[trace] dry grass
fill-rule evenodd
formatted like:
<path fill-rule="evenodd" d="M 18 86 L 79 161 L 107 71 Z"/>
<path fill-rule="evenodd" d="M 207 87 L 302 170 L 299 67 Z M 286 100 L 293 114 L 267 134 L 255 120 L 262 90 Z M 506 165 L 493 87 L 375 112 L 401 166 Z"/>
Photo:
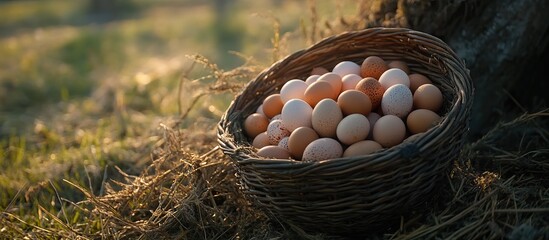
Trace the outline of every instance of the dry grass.
<path fill-rule="evenodd" d="M 316 239 L 337 239 L 341 237 L 303 232 L 276 219 L 270 219 L 243 196 L 238 187 L 238 181 L 230 160 L 217 149 L 215 129 L 217 123 L 215 119 L 201 118 L 189 127 L 182 129 L 178 127 L 194 104 L 187 108 L 180 106 L 180 117 L 168 126 L 163 124 L 163 136 L 150 155 L 151 163 L 139 176 L 131 176 L 120 171 L 124 177 L 119 181 L 104 182 L 104 194 L 96 195 L 86 187 L 70 184 L 84 193 L 87 199 L 76 204 L 56 196 L 53 200 L 65 207 L 55 214 L 43 209 L 40 224 L 35 224 L 4 210 L 0 216 L 0 235 L 4 238 L 54 239 L 58 238 L 79 239 L 291 239 L 299 238 Z M 510 121 L 502 122 L 477 141 L 467 144 L 459 159 L 453 159 L 455 163 L 452 173 L 440 186 L 441 191 L 414 216 L 403 220 L 399 229 L 387 229 L 369 238 L 378 239 L 549 239 L 549 113 L 549 109 L 535 113 L 524 114 Z M 380 16 L 384 7 L 381 1 L 363 1 L 359 6 L 357 16 L 353 18 L 340 17 L 336 21 L 319 23 L 312 2 L 311 15 L 312 23 L 303 22 L 301 32 L 311 44 L 324 35 L 376 25 L 391 26 L 400 24 L 398 13 Z M 259 69 L 249 58 L 244 66 L 225 72 L 202 56 L 190 56 L 193 60 L 211 70 L 211 75 L 191 81 L 183 73 L 180 86 L 214 79 L 193 96 L 193 103 L 207 94 L 234 93 L 243 87 L 241 79 L 255 75 Z M 87 214 L 76 223 L 69 223 L 64 211 L 70 208 L 76 208 Z M 280 37 L 275 34 L 274 43 L 275 51 L 279 51 Z M 279 53 L 275 52 L 272 57 L 276 59 Z"/>

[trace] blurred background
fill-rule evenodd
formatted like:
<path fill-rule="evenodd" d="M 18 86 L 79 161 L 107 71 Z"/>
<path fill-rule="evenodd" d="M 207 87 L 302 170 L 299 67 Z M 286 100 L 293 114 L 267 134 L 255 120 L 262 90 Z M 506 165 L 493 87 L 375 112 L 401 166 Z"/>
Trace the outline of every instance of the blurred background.
<path fill-rule="evenodd" d="M 151 149 L 161 136 L 161 124 L 171 124 L 190 105 L 197 86 L 185 83 L 179 92 L 180 77 L 189 69 L 193 60 L 189 55 L 197 54 L 215 64 L 221 71 L 252 63 L 258 70 L 269 65 L 280 57 L 310 44 L 301 30 L 311 17 L 308 1 L 265 1 L 243 0 L 236 1 L 160 0 L 90 0 L 0 1 L 0 207 L 23 206 L 19 215 L 34 214 L 37 203 L 49 202 L 56 207 L 52 197 L 56 188 L 64 198 L 77 201 L 83 197 L 80 192 L 62 183 L 62 179 L 92 188 L 101 194 L 103 181 L 116 176 L 115 166 L 131 174 L 138 174 L 150 160 Z M 217 121 L 233 97 L 234 93 L 203 96 L 180 126 L 185 127 L 200 121 L 213 122 Z M 356 4 L 351 1 L 317 1 L 315 10 L 322 19 L 334 19 L 339 15 L 356 12 Z M 213 73 L 211 68 L 196 65 L 188 75 L 189 79 L 202 78 L 206 84 L 213 80 L 206 78 Z M 13 205 L 14 199 L 20 199 L 25 192 L 25 200 Z M 241 78 L 242 85 L 251 79 Z"/>

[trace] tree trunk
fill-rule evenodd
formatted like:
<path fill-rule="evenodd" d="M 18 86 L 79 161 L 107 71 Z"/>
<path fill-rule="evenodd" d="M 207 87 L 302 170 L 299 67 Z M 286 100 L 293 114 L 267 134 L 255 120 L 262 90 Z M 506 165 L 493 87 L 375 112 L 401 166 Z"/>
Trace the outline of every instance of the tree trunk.
<path fill-rule="evenodd" d="M 545 72 L 549 64 L 549 1 L 543 0 L 466 0 L 456 1 L 444 0 L 440 1 L 416 0 L 386 0 L 377 2 L 377 16 L 392 14 L 395 18 L 394 25 L 410 28 L 429 33 L 442 39 L 465 61 L 475 85 L 475 98 L 472 112 L 471 137 L 476 138 L 504 117 L 509 116 L 507 112 L 516 109 L 533 111 L 537 108 L 546 108 L 549 101 L 549 79 Z"/>

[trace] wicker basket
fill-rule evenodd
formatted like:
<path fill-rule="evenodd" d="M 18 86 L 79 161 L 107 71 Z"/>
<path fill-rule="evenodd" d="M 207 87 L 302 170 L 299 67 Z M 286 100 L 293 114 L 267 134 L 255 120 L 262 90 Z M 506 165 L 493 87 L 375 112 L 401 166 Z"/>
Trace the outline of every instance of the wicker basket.
<path fill-rule="evenodd" d="M 334 233 L 360 233 L 400 223 L 401 217 L 419 209 L 428 200 L 441 177 L 445 175 L 461 150 L 468 127 L 473 95 L 473 88 L 469 73 L 464 64 L 446 44 L 437 38 L 425 33 L 401 28 L 373 28 L 360 31 L 345 33 L 327 38 L 307 49 L 293 53 L 262 72 L 236 97 L 218 124 L 218 141 L 223 152 L 230 156 L 240 178 L 242 188 L 247 196 L 266 212 L 280 220 L 299 226 L 307 230 Z M 254 111 L 268 95 L 278 92 L 285 82 L 295 78 L 304 79 L 309 75 L 312 68 L 320 66 L 331 69 L 338 63 L 345 60 L 361 63 L 364 58 L 373 55 L 379 56 L 386 60 L 405 60 L 412 71 L 426 75 L 440 88 L 444 95 L 443 116 L 441 123 L 412 141 L 407 141 L 394 147 L 368 155 L 327 160 L 319 162 L 306 162 L 278 159 L 261 159 L 254 152 L 242 128 L 243 119 Z"/>

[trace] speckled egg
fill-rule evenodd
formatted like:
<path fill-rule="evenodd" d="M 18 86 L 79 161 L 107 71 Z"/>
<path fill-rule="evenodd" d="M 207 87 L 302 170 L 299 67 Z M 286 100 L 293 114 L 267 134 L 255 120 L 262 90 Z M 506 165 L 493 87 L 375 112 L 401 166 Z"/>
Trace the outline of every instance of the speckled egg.
<path fill-rule="evenodd" d="M 368 77 L 372 77 L 376 79 L 376 80 L 380 78 L 380 77 L 383 73 L 384 72 L 389 69 L 387 65 L 383 59 L 379 57 L 375 56 L 368 56 L 363 62 L 361 66 L 361 73 L 360 75 L 364 78 Z"/>
<path fill-rule="evenodd" d="M 275 121 L 271 121 L 267 128 L 267 133 L 270 145 L 278 145 L 281 139 L 290 135 L 290 133 L 284 126 L 283 122 L 280 120 L 273 120 Z"/>
<path fill-rule="evenodd" d="M 387 89 L 383 95 L 381 103 L 381 108 L 384 115 L 393 115 L 397 116 L 401 118 L 405 118 L 412 109 L 413 105 L 413 96 L 409 88 L 402 84 L 396 84 Z"/>
<path fill-rule="evenodd" d="M 343 153 L 343 149 L 341 145 L 337 140 L 330 138 L 321 138 L 312 142 L 306 147 L 304 151 L 302 160 L 310 162 L 311 161 L 320 161 L 324 160 L 337 158 L 341 157 Z"/>
<path fill-rule="evenodd" d="M 376 109 L 380 106 L 383 95 L 385 91 L 385 90 L 377 80 L 371 77 L 367 77 L 358 82 L 355 88 L 355 89 L 360 91 L 364 93 L 368 96 L 370 100 L 372 105 L 372 109 Z"/>

